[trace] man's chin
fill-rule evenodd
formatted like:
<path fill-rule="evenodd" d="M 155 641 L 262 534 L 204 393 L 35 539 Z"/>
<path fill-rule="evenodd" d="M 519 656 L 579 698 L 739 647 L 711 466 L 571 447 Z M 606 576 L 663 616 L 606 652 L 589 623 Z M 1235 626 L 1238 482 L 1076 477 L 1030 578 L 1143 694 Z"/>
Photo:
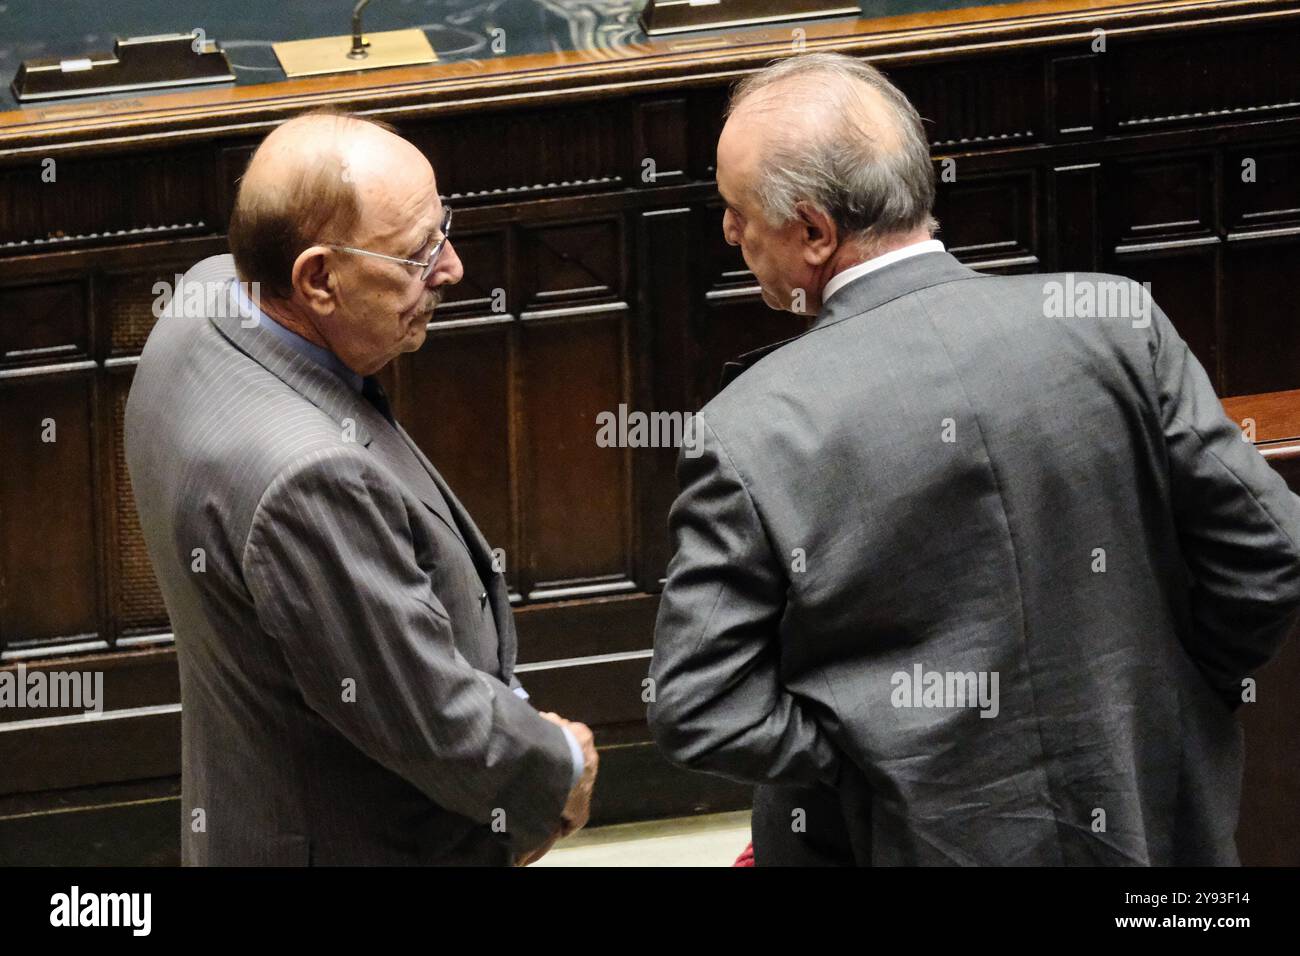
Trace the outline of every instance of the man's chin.
<path fill-rule="evenodd" d="M 414 351 L 419 349 L 425 341 L 427 336 L 427 323 L 432 317 L 431 313 L 413 317 L 411 325 L 404 343 L 404 351 Z"/>
<path fill-rule="evenodd" d="M 791 303 L 784 303 L 777 297 L 766 289 L 760 286 L 761 295 L 763 302 L 771 309 L 777 311 L 782 311 L 795 313 Z"/>
<path fill-rule="evenodd" d="M 775 311 L 785 312 L 803 319 L 807 319 L 812 313 L 795 309 L 793 301 L 784 303 L 764 290 L 762 293 L 762 300 L 767 307 Z"/>

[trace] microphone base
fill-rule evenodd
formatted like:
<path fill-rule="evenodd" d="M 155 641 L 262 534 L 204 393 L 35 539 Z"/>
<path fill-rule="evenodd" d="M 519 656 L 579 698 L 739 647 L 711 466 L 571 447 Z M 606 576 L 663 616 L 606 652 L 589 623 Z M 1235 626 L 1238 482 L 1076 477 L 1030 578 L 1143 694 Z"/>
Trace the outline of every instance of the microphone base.
<path fill-rule="evenodd" d="M 415 65 L 425 65 L 437 62 L 437 57 L 423 30 L 412 28 L 401 30 L 365 33 L 364 38 L 367 44 L 364 57 L 352 57 L 353 39 L 352 34 L 273 43 L 273 49 L 287 78 L 294 78 Z"/>

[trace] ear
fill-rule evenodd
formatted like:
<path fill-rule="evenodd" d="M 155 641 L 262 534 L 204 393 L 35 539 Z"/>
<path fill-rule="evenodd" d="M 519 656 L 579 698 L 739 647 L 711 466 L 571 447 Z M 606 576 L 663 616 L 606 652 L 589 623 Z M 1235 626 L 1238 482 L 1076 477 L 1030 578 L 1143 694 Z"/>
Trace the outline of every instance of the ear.
<path fill-rule="evenodd" d="M 799 238 L 805 263 L 810 266 L 820 266 L 832 256 L 839 245 L 838 229 L 832 218 L 818 206 L 805 200 L 796 202 L 794 223 L 799 230 Z"/>
<path fill-rule="evenodd" d="M 319 315 L 327 315 L 333 313 L 336 303 L 337 277 L 331 267 L 332 251 L 327 247 L 317 245 L 304 250 L 295 260 L 291 280 L 293 290 L 311 311 Z"/>

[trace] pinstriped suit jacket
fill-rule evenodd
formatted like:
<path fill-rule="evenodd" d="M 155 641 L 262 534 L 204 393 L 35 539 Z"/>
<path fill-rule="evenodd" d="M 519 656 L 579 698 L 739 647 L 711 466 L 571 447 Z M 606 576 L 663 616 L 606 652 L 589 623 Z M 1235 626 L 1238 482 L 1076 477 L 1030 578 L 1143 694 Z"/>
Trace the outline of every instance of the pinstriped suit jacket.
<path fill-rule="evenodd" d="M 163 315 L 145 345 L 126 407 L 126 452 L 140 519 L 174 630 L 180 667 L 183 719 L 182 857 L 186 864 L 309 864 L 500 863 L 541 843 L 558 824 L 571 782 L 572 761 L 565 735 L 512 692 L 516 637 L 503 576 L 492 570 L 490 550 L 463 507 L 413 442 L 342 381 L 228 308 L 227 289 L 235 273 L 231 256 L 200 261 L 185 277 L 182 290 L 205 289 L 202 315 Z"/>

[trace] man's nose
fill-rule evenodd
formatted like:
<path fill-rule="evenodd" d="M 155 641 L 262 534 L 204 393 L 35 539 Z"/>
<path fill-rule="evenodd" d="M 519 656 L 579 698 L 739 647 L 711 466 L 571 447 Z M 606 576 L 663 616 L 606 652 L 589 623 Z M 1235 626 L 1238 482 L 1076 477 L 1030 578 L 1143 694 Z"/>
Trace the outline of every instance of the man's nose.
<path fill-rule="evenodd" d="M 429 277 L 428 284 L 432 287 L 458 283 L 464 276 L 463 265 L 450 239 L 448 239 L 445 244 L 436 267 Z"/>
<path fill-rule="evenodd" d="M 729 244 L 734 246 L 739 245 L 739 241 L 734 232 L 734 225 L 731 210 L 727 209 L 724 213 L 722 226 L 724 235 L 724 240 Z"/>

